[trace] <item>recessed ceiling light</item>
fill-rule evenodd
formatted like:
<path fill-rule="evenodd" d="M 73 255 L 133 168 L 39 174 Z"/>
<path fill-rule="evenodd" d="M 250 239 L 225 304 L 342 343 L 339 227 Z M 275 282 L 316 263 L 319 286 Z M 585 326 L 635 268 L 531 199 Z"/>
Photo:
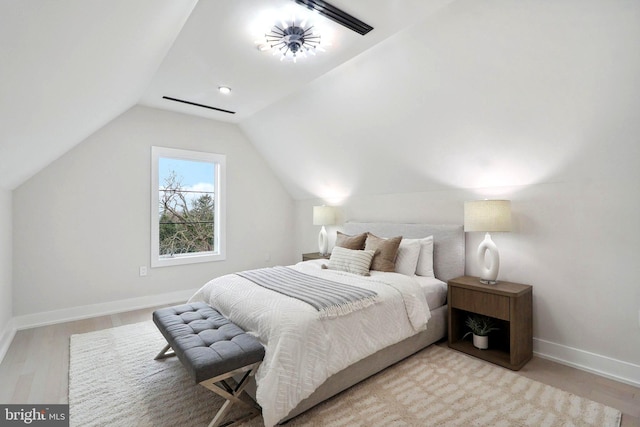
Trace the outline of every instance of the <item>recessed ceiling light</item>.
<path fill-rule="evenodd" d="M 219 92 L 226 95 L 231 93 L 231 88 L 226 86 L 219 86 L 218 88 Z"/>

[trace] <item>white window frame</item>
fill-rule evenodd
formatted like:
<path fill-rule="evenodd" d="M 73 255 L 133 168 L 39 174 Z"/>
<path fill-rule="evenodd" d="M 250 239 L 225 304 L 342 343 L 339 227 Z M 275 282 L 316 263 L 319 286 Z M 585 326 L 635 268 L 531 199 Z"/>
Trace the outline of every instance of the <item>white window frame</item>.
<path fill-rule="evenodd" d="M 152 146 L 151 183 L 151 268 L 226 260 L 226 255 L 226 155 L 220 154 Z M 214 251 L 202 252 L 187 254 L 177 254 L 171 257 L 160 257 L 159 252 L 159 223 L 160 219 L 158 214 L 159 196 L 159 162 L 160 158 L 166 158 L 204 162 L 209 162 L 215 164 L 214 191 Z"/>

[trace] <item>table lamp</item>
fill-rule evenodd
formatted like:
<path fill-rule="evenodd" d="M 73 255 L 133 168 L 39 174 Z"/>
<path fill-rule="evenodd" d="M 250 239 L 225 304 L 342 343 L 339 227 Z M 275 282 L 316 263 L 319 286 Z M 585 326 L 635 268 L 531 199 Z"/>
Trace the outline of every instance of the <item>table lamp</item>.
<path fill-rule="evenodd" d="M 318 237 L 319 253 L 322 255 L 328 255 L 328 240 L 325 225 L 331 225 L 335 224 L 335 211 L 334 207 L 328 206 L 313 206 L 313 225 L 321 225 L 322 227 Z"/>
<path fill-rule="evenodd" d="M 496 284 L 499 267 L 499 253 L 497 247 L 491 238 L 490 232 L 511 231 L 511 202 L 508 200 L 480 200 L 474 201 L 464 202 L 464 232 L 486 232 L 484 240 L 480 244 L 477 250 L 477 261 L 481 269 L 480 282 L 487 284 Z"/>

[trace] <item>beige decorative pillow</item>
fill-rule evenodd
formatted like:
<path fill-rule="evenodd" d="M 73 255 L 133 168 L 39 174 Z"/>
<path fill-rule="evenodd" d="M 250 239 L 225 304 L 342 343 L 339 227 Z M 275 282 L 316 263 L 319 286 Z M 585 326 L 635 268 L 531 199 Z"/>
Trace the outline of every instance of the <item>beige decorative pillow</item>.
<path fill-rule="evenodd" d="M 345 234 L 338 231 L 337 234 L 335 246 L 341 247 L 353 250 L 360 250 L 364 249 L 366 238 L 367 240 L 367 233 L 363 233 L 358 235 L 351 236 Z"/>
<path fill-rule="evenodd" d="M 334 247 L 329 260 L 328 269 L 341 271 L 368 276 L 369 274 L 369 269 L 374 255 L 374 251 L 358 250 L 353 250 L 341 247 Z"/>
<path fill-rule="evenodd" d="M 386 272 L 395 272 L 395 261 L 399 246 L 403 236 L 399 236 L 387 239 L 378 237 L 368 232 L 365 244 L 365 250 L 374 250 L 375 254 L 371 266 L 371 270 L 374 270 Z"/>

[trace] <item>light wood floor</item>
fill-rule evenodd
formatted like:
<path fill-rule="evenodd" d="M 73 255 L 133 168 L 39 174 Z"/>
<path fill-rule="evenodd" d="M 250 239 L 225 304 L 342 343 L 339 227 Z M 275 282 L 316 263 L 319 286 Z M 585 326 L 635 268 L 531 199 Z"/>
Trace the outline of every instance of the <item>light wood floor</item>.
<path fill-rule="evenodd" d="M 69 336 L 73 334 L 84 333 L 152 319 L 151 314 L 157 307 L 135 311 L 19 331 L 16 335 L 0 367 L 0 403 L 43 404 L 68 403 Z M 518 373 L 530 378 L 607 405 L 619 409 L 623 414 L 622 427 L 640 427 L 640 389 L 540 358 L 535 357 Z M 437 345 L 446 346 L 446 342 Z"/>

